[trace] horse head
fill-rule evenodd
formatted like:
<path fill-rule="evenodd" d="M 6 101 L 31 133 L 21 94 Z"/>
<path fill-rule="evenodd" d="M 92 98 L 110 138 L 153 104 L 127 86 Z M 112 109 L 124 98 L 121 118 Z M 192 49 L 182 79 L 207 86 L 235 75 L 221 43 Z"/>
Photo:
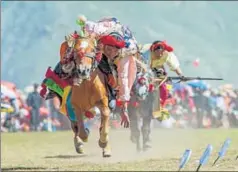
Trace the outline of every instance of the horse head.
<path fill-rule="evenodd" d="M 74 76 L 76 76 L 74 81 L 74 85 L 78 85 L 84 80 L 89 80 L 91 72 L 96 68 L 96 56 L 100 54 L 97 53 L 97 48 L 96 39 L 89 36 L 87 37 L 82 37 L 77 34 L 77 32 L 75 32 L 75 33 L 65 38 L 66 40 L 61 46 L 61 50 L 60 52 L 63 65 L 62 66 L 63 71 L 67 73 L 72 72 Z"/>
<path fill-rule="evenodd" d="M 151 91 L 153 91 L 151 87 L 154 85 L 151 85 L 151 81 L 153 77 L 153 73 L 149 70 L 147 71 L 142 71 L 137 73 L 136 79 L 134 83 L 134 87 L 133 91 L 136 97 L 140 100 L 145 100 Z"/>

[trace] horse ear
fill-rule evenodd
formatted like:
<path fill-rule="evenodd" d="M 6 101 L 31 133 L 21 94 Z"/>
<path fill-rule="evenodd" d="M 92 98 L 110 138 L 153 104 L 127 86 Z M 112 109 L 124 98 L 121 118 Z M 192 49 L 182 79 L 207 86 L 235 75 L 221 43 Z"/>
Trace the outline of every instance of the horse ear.
<path fill-rule="evenodd" d="M 68 48 L 68 44 L 66 40 L 65 42 L 62 43 L 60 49 L 60 58 L 62 62 L 64 58 L 64 56 Z"/>
<path fill-rule="evenodd" d="M 71 35 L 67 35 L 69 36 L 65 36 L 66 41 L 69 47 L 73 47 L 74 43 L 74 39 L 75 38 L 71 37 Z"/>
<path fill-rule="evenodd" d="M 68 39 L 66 35 L 65 37 L 65 41 L 68 41 Z"/>

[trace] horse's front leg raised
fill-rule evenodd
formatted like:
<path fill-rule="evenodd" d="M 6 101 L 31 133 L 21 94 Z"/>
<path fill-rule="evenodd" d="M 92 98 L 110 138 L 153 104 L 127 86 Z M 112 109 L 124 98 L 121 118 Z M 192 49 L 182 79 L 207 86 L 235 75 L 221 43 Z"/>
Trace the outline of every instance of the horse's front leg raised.
<path fill-rule="evenodd" d="M 109 135 L 108 137 L 109 131 L 109 127 L 110 127 L 109 125 L 110 111 L 109 107 L 104 106 L 106 105 L 101 104 L 97 106 L 100 110 L 101 114 L 101 125 L 99 129 L 100 136 L 99 141 L 99 145 L 103 150 L 103 157 L 110 157 L 111 155 L 111 150 L 110 146 L 108 142 L 109 142 Z"/>

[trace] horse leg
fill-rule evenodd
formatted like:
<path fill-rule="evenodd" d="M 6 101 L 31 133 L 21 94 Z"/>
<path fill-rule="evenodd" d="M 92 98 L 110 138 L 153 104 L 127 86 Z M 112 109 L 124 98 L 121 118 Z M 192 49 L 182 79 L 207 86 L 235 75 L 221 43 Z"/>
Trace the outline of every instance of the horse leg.
<path fill-rule="evenodd" d="M 151 148 L 150 140 L 151 126 L 150 127 L 152 116 L 152 110 L 148 110 L 150 111 L 146 113 L 144 113 L 143 120 L 143 124 L 141 129 L 143 138 L 143 150 L 145 151 L 149 149 L 150 148 Z"/>
<path fill-rule="evenodd" d="M 83 150 L 83 142 L 87 142 L 88 140 L 88 135 L 89 133 L 87 129 L 85 129 L 85 127 L 83 119 L 83 115 L 80 109 L 76 108 L 75 111 L 76 116 L 77 114 L 77 120 L 76 127 L 77 125 L 77 130 L 75 138 L 75 142 L 76 146 L 79 151 L 75 150 L 79 153 L 79 152 L 81 153 L 85 152 Z"/>
<path fill-rule="evenodd" d="M 76 152 L 80 154 L 83 154 L 83 143 L 81 139 L 78 135 L 79 130 L 78 132 L 78 126 L 77 122 L 71 122 L 71 127 L 74 133 L 74 144 Z"/>
<path fill-rule="evenodd" d="M 131 138 L 130 138 L 132 142 L 136 144 L 136 148 L 139 153 L 141 150 L 140 135 L 140 133 L 139 126 L 138 126 L 140 118 L 139 119 L 137 112 L 138 114 L 137 109 L 128 108 L 129 116 L 130 120 L 130 124 Z"/>
<path fill-rule="evenodd" d="M 106 105 L 100 104 L 98 107 L 101 113 L 101 125 L 99 129 L 100 137 L 98 142 L 99 146 L 103 149 L 103 157 L 111 157 L 111 150 L 110 146 L 108 142 L 109 142 L 109 135 L 108 137 L 109 129 L 109 125 L 110 111 L 109 107 L 104 106 Z"/>
<path fill-rule="evenodd" d="M 143 122 L 141 130 L 142 131 L 143 141 L 143 150 L 145 151 L 149 149 L 150 148 L 151 148 L 150 140 L 151 128 L 151 123 L 153 115 L 153 102 L 154 98 L 153 95 L 149 95 L 149 97 L 147 97 L 147 100 L 143 102 L 142 106 L 143 110 L 142 108 L 142 114 Z"/>

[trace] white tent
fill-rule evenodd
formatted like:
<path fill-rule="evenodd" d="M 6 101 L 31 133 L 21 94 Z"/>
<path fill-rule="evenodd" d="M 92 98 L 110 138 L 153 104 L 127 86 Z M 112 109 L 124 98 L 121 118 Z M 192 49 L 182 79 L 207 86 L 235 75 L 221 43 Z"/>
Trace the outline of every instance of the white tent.
<path fill-rule="evenodd" d="M 1 98 L 8 97 L 11 99 L 16 99 L 17 97 L 15 93 L 13 93 L 15 92 L 11 90 L 5 86 L 1 84 Z"/>

